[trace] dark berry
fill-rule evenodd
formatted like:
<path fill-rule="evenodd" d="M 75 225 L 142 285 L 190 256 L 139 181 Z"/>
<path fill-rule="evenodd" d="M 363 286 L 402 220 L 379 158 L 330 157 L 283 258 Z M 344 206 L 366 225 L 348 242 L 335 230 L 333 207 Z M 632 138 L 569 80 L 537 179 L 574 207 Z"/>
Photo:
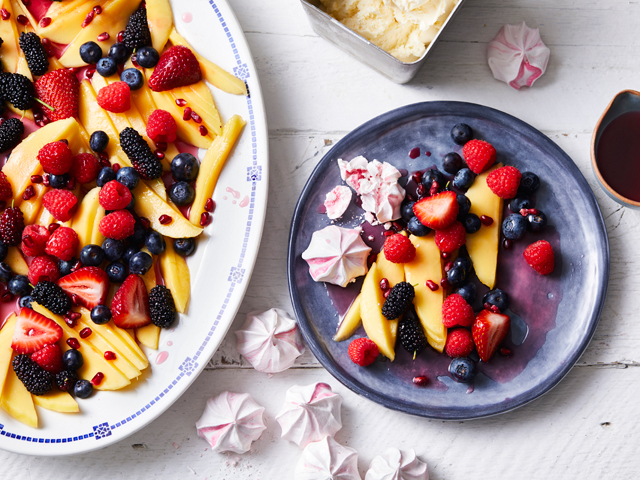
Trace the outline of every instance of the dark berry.
<path fill-rule="evenodd" d="M 509 202 L 509 209 L 514 213 L 519 213 L 522 208 L 527 209 L 534 208 L 534 204 L 530 198 L 522 196 L 524 197 L 517 197 L 513 199 Z"/>
<path fill-rule="evenodd" d="M 34 107 L 35 88 L 32 81 L 25 76 L 17 73 L 12 73 L 2 72 L 0 75 L 0 95 L 1 99 L 10 102 L 17 110 L 28 110 Z"/>
<path fill-rule="evenodd" d="M 93 392 L 93 386 L 91 382 L 87 380 L 81 379 L 83 380 L 78 380 L 75 384 L 73 391 L 75 396 L 79 398 L 84 399 L 88 398 Z"/>
<path fill-rule="evenodd" d="M 72 259 L 68 261 L 60 260 L 58 262 L 58 269 L 61 277 L 70 274 L 72 271 L 72 269 L 77 262 L 77 260 L 73 258 Z"/>
<path fill-rule="evenodd" d="M 438 191 L 443 190 L 445 183 L 445 178 L 443 174 L 439 170 L 434 168 L 425 172 L 423 176 L 422 182 L 427 190 L 427 192 L 431 189 L 433 182 L 438 182 L 438 187 L 439 185 Z"/>
<path fill-rule="evenodd" d="M 415 215 L 413 211 L 413 207 L 415 203 L 415 202 L 408 201 L 408 202 L 403 203 L 401 207 L 401 216 L 404 221 L 408 223 L 411 219 L 415 217 Z"/>
<path fill-rule="evenodd" d="M 56 314 L 63 314 L 70 310 L 71 306 L 71 302 L 69 298 L 61 288 L 53 282 L 45 281 L 40 281 L 35 286 L 31 294 L 34 301 Z"/>
<path fill-rule="evenodd" d="M 120 140 L 120 144 L 123 150 L 127 155 L 133 166 L 142 179 L 149 180 L 158 178 L 162 175 L 163 171 L 161 162 L 156 155 L 154 155 L 144 138 L 134 129 L 130 127 L 127 127 L 119 133 Z"/>
<path fill-rule="evenodd" d="M 194 201 L 195 197 L 195 189 L 188 183 L 184 181 L 180 181 L 173 184 L 169 189 L 168 194 L 171 200 L 178 206 L 185 206 L 190 204 Z"/>
<path fill-rule="evenodd" d="M 166 250 L 166 246 L 165 241 L 162 235 L 155 231 L 151 230 L 147 235 L 145 241 L 145 245 L 149 251 L 153 255 L 159 255 Z"/>
<path fill-rule="evenodd" d="M 32 308 L 31 302 L 32 304 L 33 299 L 31 296 L 27 295 L 27 296 L 20 297 L 18 304 L 21 308 Z"/>
<path fill-rule="evenodd" d="M 449 372 L 454 380 L 460 383 L 468 383 L 472 382 L 476 374 L 476 366 L 474 362 L 467 358 L 464 357 L 460 358 L 453 358 L 449 366 Z"/>
<path fill-rule="evenodd" d="M 461 157 L 458 153 L 453 152 L 446 154 L 443 158 L 443 170 L 450 174 L 454 174 L 458 172 L 462 168 L 463 162 Z"/>
<path fill-rule="evenodd" d="M 125 280 L 128 275 L 127 268 L 123 262 L 118 260 L 111 263 L 107 266 L 106 271 L 109 278 L 110 282 L 115 283 L 121 283 Z"/>
<path fill-rule="evenodd" d="M 199 170 L 199 163 L 196 157 L 189 153 L 180 153 L 174 157 L 171 163 L 171 170 L 174 177 L 179 181 L 192 182 L 197 178 Z"/>
<path fill-rule="evenodd" d="M 120 259 L 124 253 L 125 249 L 123 242 L 119 240 L 111 239 L 105 239 L 102 245 L 102 249 L 107 260 L 112 262 Z"/>
<path fill-rule="evenodd" d="M 24 296 L 29 295 L 32 289 L 28 277 L 24 275 L 17 275 L 10 279 L 8 285 L 8 289 L 13 295 L 20 296 Z"/>
<path fill-rule="evenodd" d="M 528 229 L 532 232 L 536 233 L 540 232 L 546 228 L 547 224 L 547 216 L 541 211 L 539 209 L 537 214 L 531 214 L 527 215 L 526 219 L 528 224 Z"/>
<path fill-rule="evenodd" d="M 195 248 L 195 240 L 192 238 L 184 238 L 180 239 L 174 239 L 174 249 L 179 255 L 184 256 L 190 256 L 194 252 Z"/>
<path fill-rule="evenodd" d="M 105 259 L 105 253 L 101 247 L 94 244 L 90 244 L 83 247 L 80 254 L 80 261 L 86 266 L 93 266 L 95 267 L 100 266 Z"/>
<path fill-rule="evenodd" d="M 502 312 L 509 308 L 510 304 L 510 298 L 507 293 L 500 289 L 493 289 L 483 296 L 482 303 L 491 305 L 496 307 Z"/>
<path fill-rule="evenodd" d="M 425 349 L 428 344 L 421 324 L 415 313 L 414 308 L 410 308 L 400 321 L 398 325 L 398 338 L 403 348 L 414 356 L 414 358 Z"/>
<path fill-rule="evenodd" d="M 103 325 L 107 323 L 111 320 L 112 316 L 111 310 L 107 306 L 103 305 L 98 305 L 92 309 L 90 315 L 91 319 L 95 324 L 99 325 Z"/>
<path fill-rule="evenodd" d="M 140 179 L 138 172 L 132 167 L 123 167 L 118 170 L 116 178 L 118 182 L 126 186 L 129 190 L 133 190 L 138 186 Z"/>
<path fill-rule="evenodd" d="M 47 54 L 41 42 L 40 36 L 33 32 L 26 33 L 21 31 L 19 38 L 19 45 L 25 56 L 29 69 L 34 76 L 40 76 L 45 74 L 49 67 L 49 62 Z"/>
<path fill-rule="evenodd" d="M 95 152 L 103 152 L 107 148 L 109 141 L 109 137 L 104 131 L 98 130 L 91 134 L 90 139 L 90 148 Z"/>
<path fill-rule="evenodd" d="M 513 214 L 504 219 L 502 226 L 502 232 L 505 238 L 512 240 L 518 240 L 523 237 L 527 230 L 527 221 L 522 215 L 518 214 Z"/>
<path fill-rule="evenodd" d="M 127 60 L 130 54 L 130 50 L 122 43 L 118 42 L 118 43 L 113 44 L 109 50 L 108 55 L 110 57 L 118 64 L 124 64 Z"/>
<path fill-rule="evenodd" d="M 34 395 L 43 395 L 47 393 L 52 389 L 54 377 L 53 374 L 45 370 L 41 367 L 26 354 L 20 354 L 15 356 L 12 362 L 12 366 L 15 373 L 18 378 L 24 385 L 28 391 Z"/>
<path fill-rule="evenodd" d="M 51 188 L 58 189 L 65 189 L 69 181 L 69 174 L 65 173 L 66 174 L 57 175 L 53 174 L 49 174 L 49 184 Z"/>
<path fill-rule="evenodd" d="M 58 387 L 61 391 L 69 392 L 73 392 L 73 389 L 78 379 L 76 372 L 67 370 L 64 370 L 55 375 L 55 382 Z"/>
<path fill-rule="evenodd" d="M 465 229 L 466 233 L 471 234 L 476 233 L 481 228 L 482 224 L 480 219 L 477 215 L 471 213 L 465 214 L 461 220 L 461 221 Z"/>
<path fill-rule="evenodd" d="M 0 262 L 5 260 L 8 254 L 8 248 L 4 243 L 0 242 Z"/>
<path fill-rule="evenodd" d="M 83 366 L 84 362 L 83 356 L 81 352 L 75 349 L 69 349 L 63 353 L 62 358 L 63 367 L 67 370 L 73 371 L 75 372 Z"/>
<path fill-rule="evenodd" d="M 24 134 L 24 126 L 22 121 L 17 118 L 8 118 L 0 126 L 0 153 L 12 149 L 20 143 L 22 135 Z"/>
<path fill-rule="evenodd" d="M 476 300 L 477 294 L 477 288 L 475 284 L 471 282 L 468 282 L 455 290 L 455 292 L 463 297 L 467 303 L 472 304 Z"/>
<path fill-rule="evenodd" d="M 163 328 L 169 328 L 175 320 L 176 316 L 176 312 L 174 300 L 172 296 L 171 291 L 164 286 L 160 285 L 156 285 L 149 293 L 149 309 L 152 323 L 157 326 Z"/>
<path fill-rule="evenodd" d="M 467 274 L 463 266 L 453 266 L 447 273 L 447 279 L 450 284 L 455 287 L 461 284 L 465 281 Z"/>
<path fill-rule="evenodd" d="M 129 261 L 129 268 L 132 274 L 143 275 L 147 273 L 153 264 L 153 260 L 151 256 L 145 252 L 138 252 L 131 257 Z"/>
<path fill-rule="evenodd" d="M 391 290 L 382 307 L 382 314 L 389 320 L 397 319 L 403 314 L 412 302 L 415 295 L 414 286 L 407 282 L 398 282 Z"/>
<path fill-rule="evenodd" d="M 431 231 L 431 229 L 423 224 L 419 221 L 418 217 L 414 217 L 407 223 L 407 230 L 413 235 L 420 237 L 428 235 Z"/>
<path fill-rule="evenodd" d="M 92 41 L 88 41 L 80 46 L 79 52 L 82 60 L 84 62 L 87 64 L 94 64 L 98 62 L 102 57 L 103 52 L 100 46 L 96 42 Z"/>
<path fill-rule="evenodd" d="M 147 21 L 147 13 L 144 1 L 130 16 L 124 31 L 122 42 L 132 51 L 145 46 L 152 45 L 151 36 Z"/>
<path fill-rule="evenodd" d="M 467 196 L 463 194 L 458 194 L 456 198 L 459 208 L 459 216 L 463 217 L 462 216 L 468 213 L 471 207 L 471 202 Z"/>
<path fill-rule="evenodd" d="M 473 264 L 470 258 L 466 256 L 459 256 L 452 262 L 452 266 L 455 267 L 461 266 L 463 268 L 467 275 L 468 275 L 472 272 L 473 268 Z"/>
<path fill-rule="evenodd" d="M 108 182 L 116 179 L 116 174 L 111 167 L 105 167 L 101 169 L 98 175 L 97 182 L 97 186 L 102 187 Z"/>
<path fill-rule="evenodd" d="M 141 67 L 146 68 L 154 68 L 158 62 L 160 57 L 156 49 L 149 46 L 138 49 L 136 53 L 136 58 L 137 62 Z"/>
<path fill-rule="evenodd" d="M 13 278 L 14 274 L 11 268 L 8 264 L 4 262 L 0 262 L 0 281 L 4 283 L 8 282 Z"/>
<path fill-rule="evenodd" d="M 471 128 L 468 124 L 461 123 L 454 126 L 451 131 L 451 136 L 454 142 L 459 145 L 463 145 L 473 138 L 473 133 Z"/>
<path fill-rule="evenodd" d="M 21 242 L 21 238 L 24 227 L 24 216 L 21 210 L 17 207 L 10 207 L 5 209 L 0 218 L 0 241 L 7 246 L 18 246 Z"/>
<path fill-rule="evenodd" d="M 125 82 L 129 87 L 131 91 L 139 90 L 144 84 L 144 78 L 139 70 L 135 68 L 128 68 L 123 71 L 120 77 L 121 81 Z"/>
<path fill-rule="evenodd" d="M 144 226 L 140 221 L 136 221 L 134 228 L 134 234 L 127 239 L 130 245 L 139 246 L 143 246 L 147 234 L 147 230 Z M 139 249 L 138 250 L 132 253 L 136 253 Z"/>
<path fill-rule="evenodd" d="M 467 191 L 473 183 L 475 179 L 475 175 L 470 169 L 466 168 L 462 168 L 456 173 L 452 183 L 453 183 L 453 186 L 463 191 Z"/>
<path fill-rule="evenodd" d="M 129 246 L 125 251 L 123 255 L 122 260 L 127 264 L 128 264 L 131 258 L 131 257 L 140 251 L 140 248 L 136 246 Z"/>
<path fill-rule="evenodd" d="M 519 190 L 527 194 L 531 194 L 538 190 L 540 184 L 540 180 L 538 176 L 534 173 L 530 172 L 523 172 L 521 178 L 520 183 Z"/>
<path fill-rule="evenodd" d="M 118 66 L 115 60 L 111 57 L 104 57 L 99 60 L 96 65 L 96 70 L 101 76 L 105 77 L 109 77 L 113 75 L 117 72 Z"/>

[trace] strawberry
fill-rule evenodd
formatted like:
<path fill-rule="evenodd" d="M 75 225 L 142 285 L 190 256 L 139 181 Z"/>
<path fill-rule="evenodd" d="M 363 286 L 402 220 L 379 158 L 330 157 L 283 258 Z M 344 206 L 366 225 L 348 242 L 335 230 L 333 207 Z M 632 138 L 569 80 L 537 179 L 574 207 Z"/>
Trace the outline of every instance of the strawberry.
<path fill-rule="evenodd" d="M 44 253 L 46 244 L 50 234 L 48 229 L 42 225 L 27 225 L 22 234 L 22 243 L 21 248 L 23 253 L 27 256 L 35 257 Z"/>
<path fill-rule="evenodd" d="M 413 212 L 422 224 L 434 230 L 441 230 L 446 228 L 452 224 L 456 219 L 459 212 L 459 206 L 457 201 L 455 192 L 449 191 L 445 191 L 429 197 L 424 198 L 415 203 L 413 207 Z"/>
<path fill-rule="evenodd" d="M 387 237 L 383 246 L 385 258 L 389 261 L 395 263 L 406 263 L 410 262 L 415 258 L 416 252 L 415 246 L 412 243 L 407 237 L 401 234 L 395 234 Z"/>
<path fill-rule="evenodd" d="M 375 361 L 379 354 L 378 346 L 371 340 L 365 337 L 355 339 L 351 342 L 348 348 L 349 356 L 353 362 L 360 366 L 365 367 L 372 364 Z"/>
<path fill-rule="evenodd" d="M 130 190 L 125 186 L 116 180 L 111 180 L 102 187 L 99 193 L 99 204 L 106 210 L 120 210 L 127 207 L 131 201 L 132 196 Z"/>
<path fill-rule="evenodd" d="M 103 217 L 99 224 L 99 231 L 107 238 L 118 240 L 122 240 L 134 234 L 135 219 L 132 214 L 127 210 L 118 210 Z"/>
<path fill-rule="evenodd" d="M 90 266 L 81 268 L 59 279 L 57 283 L 68 296 L 77 295 L 79 304 L 90 310 L 99 305 L 105 304 L 110 283 L 107 273 L 103 270 L 97 267 Z"/>
<path fill-rule="evenodd" d="M 146 129 L 147 135 L 151 140 L 157 143 L 158 142 L 170 143 L 175 141 L 177 137 L 177 125 L 172 115 L 167 111 L 158 109 L 151 113 L 147 121 L 147 125 Z"/>
<path fill-rule="evenodd" d="M 122 113 L 127 112 L 130 108 L 130 97 L 131 97 L 129 85 L 121 80 L 110 84 L 100 89 L 97 95 L 97 103 L 104 109 L 110 112 L 117 113 Z"/>
<path fill-rule="evenodd" d="M 19 354 L 28 354 L 33 353 L 41 349 L 46 345 L 58 342 L 62 336 L 62 328 L 52 320 L 28 308 L 22 308 L 19 313 L 17 318 L 11 346 L 13 350 Z"/>
<path fill-rule="evenodd" d="M 460 294 L 452 294 L 447 297 L 443 303 L 442 308 L 442 322 L 445 327 L 450 328 L 456 326 L 470 327 L 474 321 L 474 313 L 472 308 Z"/>
<path fill-rule="evenodd" d="M 496 150 L 491 144 L 485 141 L 472 139 L 463 146 L 463 156 L 470 170 L 477 174 L 480 174 L 496 162 Z"/>
<path fill-rule="evenodd" d="M 487 184 L 491 191 L 501 198 L 506 199 L 510 199 L 516 196 L 520 182 L 521 177 L 521 173 L 517 168 L 510 166 L 505 166 L 497 169 L 488 174 L 486 180 Z"/>
<path fill-rule="evenodd" d="M 436 231 L 435 236 L 435 243 L 441 252 L 452 253 L 466 243 L 466 231 L 463 225 L 458 221 L 456 221 L 448 227 L 444 229 Z"/>
<path fill-rule="evenodd" d="M 45 370 L 52 373 L 58 373 L 63 370 L 62 357 L 62 353 L 60 347 L 55 343 L 46 345 L 41 349 L 35 352 L 31 355 L 31 359 L 37 363 L 41 367 Z"/>
<path fill-rule="evenodd" d="M 69 172 L 73 162 L 73 154 L 68 145 L 65 142 L 59 141 L 46 144 L 38 150 L 37 158 L 46 173 L 57 175 L 61 175 Z"/>
<path fill-rule="evenodd" d="M 79 245 L 79 238 L 76 232 L 72 228 L 63 226 L 56 229 L 51 235 L 45 248 L 46 253 L 54 256 L 64 261 L 68 261 L 72 259 L 77 252 Z"/>
<path fill-rule="evenodd" d="M 532 267 L 537 272 L 542 275 L 547 275 L 553 273 L 555 260 L 553 248 L 546 240 L 540 240 L 526 247 L 523 255 L 528 265 Z"/>
<path fill-rule="evenodd" d="M 145 284 L 141 277 L 132 273 L 125 280 L 115 294 L 112 301 L 111 308 L 114 323 L 119 327 L 124 328 L 135 328 L 144 326 L 151 323 L 148 294 Z"/>
<path fill-rule="evenodd" d="M 5 173 L 0 171 L 0 201 L 6 201 L 12 198 L 13 196 L 11 184 L 9 182 Z"/>
<path fill-rule="evenodd" d="M 28 274 L 29 282 L 34 285 L 41 281 L 48 281 L 55 282 L 59 277 L 59 272 L 57 262 L 47 255 L 40 255 L 33 259 L 29 267 Z"/>
<path fill-rule="evenodd" d="M 71 219 L 77 207 L 78 199 L 71 191 L 58 189 L 54 189 L 46 193 L 43 197 L 43 205 L 51 214 L 55 219 L 61 222 L 65 222 Z"/>
<path fill-rule="evenodd" d="M 457 328 L 448 332 L 445 347 L 445 351 L 449 357 L 455 358 L 460 357 L 466 357 L 474 350 L 474 344 L 471 332 L 469 330 L 462 328 Z"/>
<path fill-rule="evenodd" d="M 193 84 L 199 82 L 202 78 L 200 66 L 196 57 L 190 49 L 184 46 L 177 45 L 171 47 L 164 52 L 160 58 L 158 63 L 148 81 L 149 88 L 154 91 L 159 92 Z"/>
<path fill-rule="evenodd" d="M 99 160 L 93 155 L 89 153 L 79 153 L 73 157 L 73 161 L 70 173 L 73 178 L 75 178 L 76 182 L 80 184 L 86 184 L 91 182 L 96 179 L 102 167 Z"/>
<path fill-rule="evenodd" d="M 44 103 L 51 107 L 51 109 L 43 105 L 42 110 L 44 114 L 49 120 L 54 121 L 78 116 L 79 94 L 79 90 L 80 84 L 74 72 L 69 69 L 63 68 L 46 73 L 36 81 L 34 85 L 37 97 Z"/>
<path fill-rule="evenodd" d="M 504 314 L 494 313 L 485 309 L 478 314 L 473 325 L 472 330 L 473 339 L 479 356 L 482 361 L 486 362 L 493 356 L 501 342 L 505 339 L 510 327 L 510 317 Z"/>

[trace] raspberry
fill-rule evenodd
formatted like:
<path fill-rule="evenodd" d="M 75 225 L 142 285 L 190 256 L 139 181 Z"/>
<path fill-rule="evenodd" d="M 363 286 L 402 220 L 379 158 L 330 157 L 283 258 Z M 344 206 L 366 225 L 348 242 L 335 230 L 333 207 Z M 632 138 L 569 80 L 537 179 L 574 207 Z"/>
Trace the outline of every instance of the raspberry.
<path fill-rule="evenodd" d="M 99 230 L 105 237 L 117 240 L 122 240 L 134 234 L 135 219 L 129 211 L 125 210 L 118 210 L 107 215 L 100 221 Z"/>
<path fill-rule="evenodd" d="M 546 240 L 540 240 L 526 247 L 523 255 L 528 265 L 532 267 L 537 272 L 542 275 L 547 275 L 552 273 L 554 269 L 554 263 L 555 261 L 553 248 Z"/>
<path fill-rule="evenodd" d="M 58 141 L 46 144 L 40 149 L 37 155 L 37 158 L 46 173 L 57 175 L 61 175 L 69 172 L 73 162 L 73 154 L 66 142 Z"/>
<path fill-rule="evenodd" d="M 37 363 L 41 367 L 45 370 L 54 374 L 59 373 L 62 369 L 62 353 L 59 346 L 56 344 L 49 344 L 31 355 L 31 359 Z"/>
<path fill-rule="evenodd" d="M 376 359 L 379 353 L 378 346 L 370 339 L 364 337 L 356 339 L 351 342 L 348 348 L 349 356 L 353 362 L 360 366 L 364 367 L 372 364 Z"/>
<path fill-rule="evenodd" d="M 8 118 L 0 126 L 0 153 L 12 149 L 20 143 L 22 135 L 24 134 L 24 124 L 17 118 Z"/>
<path fill-rule="evenodd" d="M 22 236 L 22 232 L 24 229 L 24 216 L 21 210 L 17 207 L 10 207 L 5 209 L 0 218 L 0 240 L 7 246 L 18 246 L 21 242 Z"/>
<path fill-rule="evenodd" d="M 163 173 L 163 168 L 159 159 L 154 155 L 146 141 L 135 129 L 128 127 L 120 132 L 119 136 L 121 148 L 126 154 L 135 169 L 143 179 L 148 180 L 159 178 Z"/>
<path fill-rule="evenodd" d="M 111 180 L 100 189 L 99 196 L 99 204 L 106 210 L 120 210 L 126 208 L 131 201 L 132 195 L 128 188 L 116 180 Z"/>
<path fill-rule="evenodd" d="M 504 166 L 489 173 L 486 179 L 487 184 L 491 191 L 501 198 L 506 199 L 510 199 L 516 196 L 519 186 L 521 178 L 521 173 L 517 168 L 510 166 Z"/>
<path fill-rule="evenodd" d="M 177 137 L 177 125 L 172 115 L 167 111 L 158 109 L 151 113 L 148 119 L 146 128 L 147 136 L 153 141 L 157 143 L 158 142 L 170 143 L 175 141 Z"/>
<path fill-rule="evenodd" d="M 77 233 L 72 228 L 61 226 L 52 233 L 47 243 L 45 250 L 47 254 L 52 255 L 64 261 L 68 261 L 72 259 L 77 252 L 79 245 L 79 239 Z"/>
<path fill-rule="evenodd" d="M 26 33 L 21 31 L 19 38 L 19 45 L 24 54 L 29 69 L 34 76 L 40 76 L 46 73 L 49 67 L 49 60 L 40 38 L 36 33 L 32 32 Z"/>
<path fill-rule="evenodd" d="M 463 155 L 468 166 L 475 174 L 480 174 L 496 162 L 496 150 L 492 145 L 485 141 L 473 139 L 466 143 L 463 149 Z"/>
<path fill-rule="evenodd" d="M 408 238 L 401 234 L 395 234 L 387 237 L 383 246 L 385 258 L 389 261 L 395 263 L 407 263 L 412 261 L 415 257 L 416 251 L 414 246 Z"/>
<path fill-rule="evenodd" d="M 78 203 L 78 199 L 72 192 L 67 190 L 56 189 L 48 192 L 43 196 L 43 205 L 51 214 L 55 219 L 61 222 L 65 222 L 71 219 L 76 209 Z"/>
<path fill-rule="evenodd" d="M 80 184 L 86 184 L 91 182 L 97 178 L 102 167 L 99 160 L 93 155 L 89 153 L 79 153 L 78 155 L 74 156 L 72 166 L 70 172 L 72 177 Z"/>
<path fill-rule="evenodd" d="M 441 252 L 452 253 L 466 243 L 466 231 L 463 225 L 459 221 L 455 221 L 452 225 L 442 230 L 435 231 L 435 243 Z"/>
<path fill-rule="evenodd" d="M 130 89 L 127 83 L 122 81 L 118 81 L 101 88 L 97 95 L 97 103 L 104 109 L 110 112 L 117 113 L 122 113 L 127 112 L 130 108 Z"/>
<path fill-rule="evenodd" d="M 46 281 L 55 282 L 59 277 L 59 272 L 57 262 L 47 255 L 42 255 L 34 258 L 29 267 L 28 274 L 29 282 L 34 285 L 41 281 Z"/>
<path fill-rule="evenodd" d="M 44 253 L 46 244 L 50 234 L 46 227 L 39 225 L 27 225 L 23 231 L 22 236 L 22 243 L 21 247 L 22 251 L 26 256 L 35 257 Z"/>
<path fill-rule="evenodd" d="M 462 328 L 458 328 L 448 332 L 447 338 L 445 346 L 445 351 L 449 357 L 455 358 L 460 357 L 466 357 L 474 350 L 474 344 L 471 332 L 469 330 Z"/>
<path fill-rule="evenodd" d="M 7 201 L 13 197 L 12 188 L 4 172 L 0 172 L 0 201 Z"/>
<path fill-rule="evenodd" d="M 146 6 L 142 2 L 139 7 L 133 12 L 129 18 L 123 34 L 122 41 L 129 49 L 131 51 L 152 44 L 150 31 L 148 26 Z"/>
<path fill-rule="evenodd" d="M 467 327 L 473 324 L 475 316 L 472 308 L 460 294 L 452 294 L 445 299 L 442 306 L 442 322 L 444 326 L 448 328 L 456 326 L 460 326 Z"/>

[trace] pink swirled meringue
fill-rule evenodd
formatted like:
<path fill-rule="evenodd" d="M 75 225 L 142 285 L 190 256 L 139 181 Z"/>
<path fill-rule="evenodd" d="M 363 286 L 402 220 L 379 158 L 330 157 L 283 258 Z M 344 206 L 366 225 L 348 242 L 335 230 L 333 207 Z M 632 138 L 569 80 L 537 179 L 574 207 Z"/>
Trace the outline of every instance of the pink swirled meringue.
<path fill-rule="evenodd" d="M 530 28 L 523 22 L 519 25 L 504 25 L 494 39 L 489 43 L 487 53 L 489 65 L 495 78 L 504 82 L 516 89 L 526 86 L 531 87 L 537 78 L 541 76 L 546 70 L 550 55 L 550 50 L 541 40 L 539 29 Z"/>
<path fill-rule="evenodd" d="M 302 254 L 302 258 L 309 264 L 309 273 L 316 282 L 322 281 L 345 287 L 357 277 L 367 273 L 367 258 L 371 250 L 364 242 L 360 236 L 361 228 L 349 229 L 331 225 L 313 233 L 309 247 Z"/>
<path fill-rule="evenodd" d="M 310 443 L 318 441 L 328 436 L 332 436 L 342 428 L 341 413 L 342 397 L 334 392 L 328 384 L 322 383 L 317 383 L 307 386 L 294 386 L 287 390 L 284 406 L 276 418 L 282 429 L 282 437 L 304 448 Z"/>
<path fill-rule="evenodd" d="M 352 192 L 350 188 L 343 185 L 339 185 L 326 194 L 326 195 L 324 204 L 328 218 L 334 220 L 340 218 L 344 214 L 352 200 Z"/>
<path fill-rule="evenodd" d="M 264 408 L 257 404 L 249 394 L 232 393 L 226 391 L 208 400 L 203 414 L 196 423 L 197 433 L 209 443 L 214 451 L 221 452 L 232 452 L 241 454 L 250 450 L 252 442 L 258 439 L 266 428 L 263 417 Z"/>
<path fill-rule="evenodd" d="M 322 441 L 310 443 L 303 451 L 302 455 L 295 469 L 294 480 L 362 480 L 357 468 L 357 462 L 358 454 L 354 449 L 340 445 L 331 437 L 325 437 Z"/>
<path fill-rule="evenodd" d="M 364 479 L 367 480 L 429 480 L 428 468 L 426 464 L 418 459 L 414 450 L 403 451 L 396 448 L 390 448 L 381 455 L 376 456 L 372 461 Z"/>
<path fill-rule="evenodd" d="M 242 327 L 235 332 L 237 341 L 236 347 L 238 352 L 258 371 L 266 373 L 278 373 L 290 368 L 298 357 L 304 352 L 304 345 L 295 320 L 289 318 L 285 311 L 275 308 L 262 312 L 251 312 L 246 315 L 246 320 Z"/>

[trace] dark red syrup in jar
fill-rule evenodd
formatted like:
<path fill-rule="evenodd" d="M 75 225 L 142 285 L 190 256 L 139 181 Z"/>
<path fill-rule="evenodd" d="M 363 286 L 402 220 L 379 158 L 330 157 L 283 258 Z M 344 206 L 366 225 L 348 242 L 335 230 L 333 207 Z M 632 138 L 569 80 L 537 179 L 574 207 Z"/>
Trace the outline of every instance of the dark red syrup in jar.
<path fill-rule="evenodd" d="M 614 191 L 631 200 L 640 202 L 640 112 L 627 112 L 612 120 L 605 128 L 600 138 L 596 151 L 596 162 L 603 179 Z"/>

